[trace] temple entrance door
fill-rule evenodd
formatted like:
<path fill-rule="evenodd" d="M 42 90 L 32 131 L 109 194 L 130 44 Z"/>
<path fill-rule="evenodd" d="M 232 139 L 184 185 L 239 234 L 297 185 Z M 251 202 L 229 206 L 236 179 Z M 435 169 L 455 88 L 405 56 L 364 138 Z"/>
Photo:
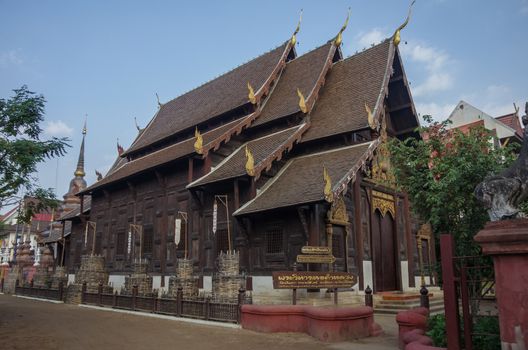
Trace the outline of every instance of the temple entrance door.
<path fill-rule="evenodd" d="M 374 267 L 375 292 L 388 291 L 393 291 L 398 289 L 395 245 L 395 238 L 394 221 L 391 215 L 387 213 L 383 217 L 378 209 L 373 213 L 372 240 Z"/>

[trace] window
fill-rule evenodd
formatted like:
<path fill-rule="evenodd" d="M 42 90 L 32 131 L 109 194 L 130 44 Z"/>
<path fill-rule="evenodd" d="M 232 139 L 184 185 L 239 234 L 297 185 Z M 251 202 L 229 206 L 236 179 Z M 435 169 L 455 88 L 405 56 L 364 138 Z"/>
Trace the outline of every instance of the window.
<path fill-rule="evenodd" d="M 283 232 L 282 228 L 278 227 L 274 227 L 266 232 L 266 254 L 279 254 L 284 252 L 283 236 Z"/>
<path fill-rule="evenodd" d="M 153 230 L 152 226 L 151 226 L 144 229 L 143 238 L 144 239 L 143 244 L 143 253 L 146 254 L 152 254 L 153 250 Z"/>
<path fill-rule="evenodd" d="M 125 236 L 125 232 L 119 232 L 118 231 L 117 236 L 116 255 L 124 255 L 125 253 L 126 243 Z"/>
<path fill-rule="evenodd" d="M 221 252 L 226 252 L 229 250 L 228 237 L 227 229 L 218 229 L 216 232 L 215 236 L 216 240 L 217 254 Z"/>

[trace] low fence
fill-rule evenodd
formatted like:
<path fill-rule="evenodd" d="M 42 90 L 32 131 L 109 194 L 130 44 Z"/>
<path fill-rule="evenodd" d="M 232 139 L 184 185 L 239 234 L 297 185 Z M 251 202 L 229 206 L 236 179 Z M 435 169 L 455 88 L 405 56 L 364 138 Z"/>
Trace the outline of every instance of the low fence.
<path fill-rule="evenodd" d="M 176 299 L 159 297 L 154 296 L 150 297 L 139 296 L 137 292 L 137 287 L 133 288 L 132 295 L 113 294 L 103 293 L 101 284 L 97 293 L 87 292 L 84 284 L 81 303 L 84 304 L 130 310 L 135 311 L 155 313 L 174 316 L 224 322 L 239 323 L 240 319 L 241 305 L 250 302 L 246 297 L 246 291 L 240 288 L 237 302 L 230 302 L 215 300 L 210 297 L 187 299 L 183 297 L 183 288 L 178 288 Z"/>
<path fill-rule="evenodd" d="M 18 286 L 18 280 L 15 287 L 15 294 L 17 295 L 37 298 L 51 300 L 59 301 L 63 301 L 64 293 L 63 283 L 61 281 L 57 289 L 39 287 L 35 287 L 31 284 L 28 286 Z"/>

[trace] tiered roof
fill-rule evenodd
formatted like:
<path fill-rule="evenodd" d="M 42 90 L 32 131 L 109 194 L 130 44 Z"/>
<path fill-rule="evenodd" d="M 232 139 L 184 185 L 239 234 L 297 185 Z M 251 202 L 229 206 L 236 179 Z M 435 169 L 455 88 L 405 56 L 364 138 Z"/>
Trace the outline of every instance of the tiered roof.
<path fill-rule="evenodd" d="M 204 130 L 220 120 L 218 116 L 243 106 L 251 107 L 248 96 L 248 82 L 253 86 L 257 97 L 247 115 L 203 133 L 203 157 L 228 142 L 233 135 L 242 133 L 247 127 L 252 129 L 245 137 L 247 141 L 208 173 L 186 186 L 191 190 L 213 183 L 247 175 L 245 167 L 246 160 L 245 151 L 246 147 L 252 152 L 254 159 L 255 179 L 299 142 L 308 142 L 365 129 L 380 124 L 380 119 L 384 114 L 384 101 L 387 96 L 397 50 L 393 41 L 389 39 L 362 52 L 343 60 L 335 39 L 297 58 L 290 41 L 218 78 L 161 106 L 157 114 L 125 154 L 134 154 L 133 160 L 116 162 L 105 178 L 88 188 L 85 193 L 193 154 L 195 138 L 188 135 L 195 127 Z M 238 210 L 235 214 L 240 215 L 302 203 L 324 200 L 322 188 L 322 170 L 324 164 L 334 182 L 334 194 L 341 192 L 365 163 L 380 142 L 375 141 L 290 159 L 273 179 L 268 181 L 256 197 Z M 294 114 L 301 118 L 289 118 L 287 123 L 299 123 L 263 137 L 250 139 L 272 124 L 284 128 L 286 124 L 277 122 Z M 187 134 L 186 139 L 139 157 L 139 152 L 170 138 L 173 142 Z M 306 108 L 301 108 L 297 88 L 304 97 Z M 370 123 L 365 104 L 373 111 Z"/>
<path fill-rule="evenodd" d="M 325 166 L 332 180 L 337 182 L 347 175 L 349 170 L 361 162 L 371 143 L 351 146 L 294 158 L 289 161 L 274 178 L 264 186 L 254 199 L 249 201 L 235 212 L 234 215 L 243 215 L 278 208 L 291 206 L 304 203 L 318 202 L 324 200 L 323 187 L 323 166 Z"/>
<path fill-rule="evenodd" d="M 256 91 L 263 87 L 279 64 L 288 56 L 290 48 L 290 42 L 288 41 L 278 47 L 244 64 L 221 76 L 162 105 L 156 115 L 141 134 L 126 152 L 128 154 L 146 147 L 186 129 L 192 128 L 215 117 L 248 103 L 248 92 L 247 83 L 250 82 Z"/>
<path fill-rule="evenodd" d="M 270 156 L 280 157 L 284 149 L 288 147 L 292 147 L 297 135 L 297 139 L 301 137 L 300 132 L 306 124 L 302 124 L 282 131 L 253 140 L 244 144 L 236 150 L 209 173 L 197 180 L 186 186 L 189 188 L 200 186 L 210 183 L 246 175 L 245 165 L 246 161 L 245 151 L 246 147 L 251 151 L 254 157 L 255 164 L 255 168 L 259 168 L 266 163 Z"/>
<path fill-rule="evenodd" d="M 312 125 L 303 137 L 302 142 L 309 141 L 333 135 L 363 129 L 369 127 L 364 104 L 368 104 L 375 114 L 381 107 L 386 91 L 391 71 L 394 48 L 392 41 L 387 40 L 382 43 L 334 64 L 327 76 L 325 85 L 321 91 L 321 95 L 311 114 L 311 121 Z"/>

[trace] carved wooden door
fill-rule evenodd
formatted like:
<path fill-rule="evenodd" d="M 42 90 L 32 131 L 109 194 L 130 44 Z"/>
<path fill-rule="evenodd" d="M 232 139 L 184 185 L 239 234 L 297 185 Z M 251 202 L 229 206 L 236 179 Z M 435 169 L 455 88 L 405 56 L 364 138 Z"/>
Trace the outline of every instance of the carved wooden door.
<path fill-rule="evenodd" d="M 373 214 L 372 237 L 373 256 L 374 264 L 373 269 L 375 285 L 375 292 L 386 291 L 398 290 L 395 242 L 394 221 L 388 212 L 384 217 L 377 209 Z"/>

